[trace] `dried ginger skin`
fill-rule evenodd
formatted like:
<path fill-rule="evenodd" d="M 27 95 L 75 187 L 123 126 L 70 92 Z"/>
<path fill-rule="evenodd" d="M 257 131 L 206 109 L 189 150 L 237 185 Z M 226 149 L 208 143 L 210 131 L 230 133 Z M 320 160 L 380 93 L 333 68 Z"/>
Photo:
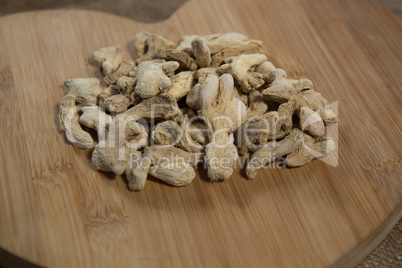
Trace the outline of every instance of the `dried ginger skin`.
<path fill-rule="evenodd" d="M 219 67 L 218 73 L 222 74 L 227 73 L 231 74 L 236 80 L 240 85 L 242 91 L 247 94 L 252 90 L 261 87 L 265 83 L 261 74 L 256 72 L 252 72 L 251 69 L 253 67 L 263 63 L 268 59 L 264 54 L 249 54 L 247 55 L 241 55 L 236 57 L 228 58 L 227 63 Z"/>
<path fill-rule="evenodd" d="M 106 134 L 106 130 L 108 129 L 110 124 L 112 121 L 112 117 L 107 114 L 102 110 L 101 110 L 99 106 L 87 106 L 82 108 L 83 113 L 82 114 L 79 119 L 79 122 L 83 125 L 89 128 L 93 129 L 97 131 L 99 140 L 104 139 Z"/>
<path fill-rule="evenodd" d="M 132 61 L 123 61 L 120 65 L 117 70 L 106 76 L 104 78 L 105 83 L 108 85 L 116 84 L 119 78 L 123 76 L 127 76 L 135 67 L 136 66 L 134 62 Z"/>
<path fill-rule="evenodd" d="M 98 102 L 98 96 L 103 92 L 103 88 L 101 87 L 98 79 L 94 78 L 76 78 L 74 79 L 70 79 L 64 82 L 64 84 L 69 90 L 68 94 L 73 95 L 77 98 L 74 100 L 78 103 L 88 105 L 96 105 Z"/>
<path fill-rule="evenodd" d="M 178 107 L 176 99 L 172 97 L 169 93 L 164 93 L 143 101 L 123 113 L 129 116 L 134 120 L 138 120 L 142 118 L 148 120 L 152 119 L 155 120 L 169 120 L 173 119 L 178 116 L 180 111 Z"/>
<path fill-rule="evenodd" d="M 174 49 L 160 49 L 158 53 L 159 54 L 156 54 L 155 58 L 164 59 L 168 61 L 171 61 L 178 62 L 180 66 L 180 69 L 185 70 L 195 71 L 198 67 L 197 62 L 186 53 L 182 51 Z"/>
<path fill-rule="evenodd" d="M 147 161 L 142 157 L 142 153 L 138 151 L 134 151 L 136 152 L 131 152 L 130 157 L 130 162 L 129 162 L 125 171 L 125 174 L 128 181 L 128 186 L 131 191 L 139 191 L 144 188 L 146 182 L 150 167 L 150 165 L 149 161 Z"/>
<path fill-rule="evenodd" d="M 72 109 L 70 111 L 65 118 L 64 122 L 66 137 L 69 142 L 76 146 L 80 148 L 89 148 L 93 147 L 94 140 L 93 139 L 89 133 L 83 130 L 79 122 L 79 117 L 78 113 L 79 109 L 77 106 Z"/>
<path fill-rule="evenodd" d="M 67 115 L 76 105 L 75 100 L 76 100 L 76 96 L 71 94 L 66 94 L 62 99 L 60 105 L 60 109 L 58 117 L 59 121 L 59 125 L 60 129 L 64 131 L 65 129 L 64 122 Z"/>
<path fill-rule="evenodd" d="M 178 142 L 182 132 L 180 126 L 175 122 L 171 120 L 166 120 L 168 121 L 161 122 L 157 124 L 154 128 L 152 132 L 152 138 L 155 142 L 156 143 L 162 145 L 174 145 Z"/>
<path fill-rule="evenodd" d="M 131 76 L 135 78 L 137 82 L 134 91 L 137 95 L 144 99 L 150 98 L 157 95 L 162 92 L 166 92 L 171 86 L 171 82 L 170 78 L 165 74 L 176 70 L 180 65 L 176 62 L 163 62 L 163 63 L 151 61 L 146 61 L 137 66 L 135 70 L 129 74 Z"/>
<path fill-rule="evenodd" d="M 312 135 L 316 137 L 321 137 L 321 136 L 325 135 L 325 128 L 324 123 L 318 112 L 315 112 L 311 109 L 307 107 L 301 107 L 300 110 L 299 114 L 300 122 L 301 129 L 307 131 Z"/>
<path fill-rule="evenodd" d="M 332 152 L 336 149 L 336 145 L 334 141 L 330 138 L 326 140 L 315 142 L 314 138 L 304 133 L 304 145 L 300 147 L 293 152 L 287 155 L 286 160 L 285 158 L 285 163 L 287 167 L 298 167 L 306 164 L 316 158 L 320 158 L 326 156 Z"/>
<path fill-rule="evenodd" d="M 211 61 L 210 66 L 217 67 L 225 63 L 225 60 L 231 57 L 238 56 L 244 54 L 261 54 L 263 51 L 263 46 L 261 41 L 255 40 L 249 40 L 238 44 L 237 45 L 225 48 L 221 51 L 213 55 Z"/>
<path fill-rule="evenodd" d="M 218 181 L 228 179 L 233 172 L 233 168 L 238 157 L 237 147 L 234 144 L 234 138 L 231 132 L 237 129 L 246 115 L 246 108 L 243 102 L 233 97 L 234 83 L 233 77 L 226 73 L 219 78 L 214 75 L 209 75 L 201 88 L 200 94 L 201 98 L 201 115 L 205 117 L 211 123 L 210 132 L 210 141 L 205 150 L 205 160 L 207 164 L 208 172 L 208 177 L 213 181 Z M 226 165 L 215 164 L 216 162 L 221 163 L 224 158 Z"/>
<path fill-rule="evenodd" d="M 195 79 L 198 80 L 198 83 L 202 84 L 204 83 L 206 79 L 209 74 L 213 74 L 219 76 L 217 73 L 218 69 L 218 67 L 208 67 L 206 68 L 201 68 L 197 70 L 196 69 L 195 75 Z"/>
<path fill-rule="evenodd" d="M 112 122 L 109 127 L 109 131 L 107 137 L 96 145 L 92 155 L 92 164 L 98 169 L 104 171 L 112 172 L 119 175 L 123 174 L 126 168 L 130 153 L 135 150 L 148 145 L 147 137 L 148 135 L 143 126 L 126 115 L 121 114 L 114 117 Z"/>
<path fill-rule="evenodd" d="M 199 67 L 204 68 L 202 67 L 207 67 L 210 65 L 211 61 L 211 53 L 206 41 L 198 37 L 193 40 L 191 44 L 194 56 Z"/>
<path fill-rule="evenodd" d="M 149 173 L 152 176 L 167 183 L 168 184 L 174 186 L 183 186 L 188 184 L 192 182 L 196 175 L 194 169 L 191 165 L 182 163 L 168 163 L 167 165 L 151 166 Z"/>
<path fill-rule="evenodd" d="M 118 95 L 114 95 L 109 97 L 105 99 L 104 104 L 106 108 L 112 115 L 116 115 L 126 111 L 130 105 L 130 100 L 127 96 L 119 94 Z"/>
<path fill-rule="evenodd" d="M 242 42 L 249 40 L 247 36 L 237 33 L 218 33 L 214 34 L 202 36 L 192 35 L 183 37 L 176 49 L 183 51 L 193 57 L 192 43 L 194 39 L 199 38 L 206 42 L 206 43 L 209 48 L 211 54 L 214 54 L 228 47 L 234 46 Z"/>
<path fill-rule="evenodd" d="M 189 107 L 193 109 L 198 110 L 201 108 L 201 101 L 200 96 L 201 84 L 196 84 L 189 92 L 187 95 L 186 99 L 186 103 Z"/>
<path fill-rule="evenodd" d="M 98 96 L 98 100 L 99 106 L 100 106 L 104 108 L 104 101 L 108 98 L 114 95 L 116 95 L 120 93 L 120 89 L 115 85 L 111 85 L 102 91 L 102 93 Z"/>
<path fill-rule="evenodd" d="M 102 48 L 97 51 L 95 51 L 93 55 L 93 59 L 98 65 L 102 67 L 102 70 L 104 75 L 108 75 L 117 70 L 117 69 L 122 61 L 122 50 L 120 46 L 111 46 L 113 47 L 108 47 Z"/>
<path fill-rule="evenodd" d="M 174 43 L 160 35 L 156 34 L 152 34 L 145 32 L 140 32 L 134 37 L 133 44 L 134 48 L 137 58 L 137 63 L 140 63 L 154 59 L 161 49 L 171 49 L 175 47 Z"/>
<path fill-rule="evenodd" d="M 273 77 L 271 75 L 272 72 L 276 70 L 276 69 L 275 65 L 271 62 L 269 61 L 265 61 L 265 62 L 257 66 L 255 71 L 261 74 L 262 75 L 264 80 L 267 85 L 271 84 L 273 80 L 272 81 Z"/>
<path fill-rule="evenodd" d="M 320 93 L 313 90 L 308 90 L 299 94 L 295 99 L 297 102 L 297 108 L 299 111 L 301 107 L 307 107 L 314 111 L 318 111 L 326 126 L 337 122 L 338 121 L 338 117 L 333 111 L 329 109 L 329 105 L 327 100 L 325 98 L 324 99 Z"/>
<path fill-rule="evenodd" d="M 183 71 L 174 76 L 170 77 L 171 81 L 171 87 L 168 92 L 169 93 L 177 100 L 181 99 L 182 98 L 187 95 L 194 85 L 194 72 L 190 71 Z"/>
<path fill-rule="evenodd" d="M 246 170 L 247 178 L 252 179 L 256 176 L 258 171 L 266 165 L 276 159 L 280 157 L 290 153 L 294 151 L 298 148 L 303 144 L 303 134 L 299 129 L 294 129 L 291 133 L 282 140 L 278 142 L 272 142 L 268 143 L 263 147 L 254 152 L 250 159 L 249 163 L 247 165 Z"/>
<path fill-rule="evenodd" d="M 263 96 L 266 100 L 282 103 L 286 102 L 292 98 L 296 96 L 304 90 L 312 89 L 313 83 L 309 79 L 305 79 L 295 80 L 287 79 L 287 73 L 282 69 L 278 68 L 271 72 L 270 79 L 272 82 L 267 89 L 262 90 Z"/>

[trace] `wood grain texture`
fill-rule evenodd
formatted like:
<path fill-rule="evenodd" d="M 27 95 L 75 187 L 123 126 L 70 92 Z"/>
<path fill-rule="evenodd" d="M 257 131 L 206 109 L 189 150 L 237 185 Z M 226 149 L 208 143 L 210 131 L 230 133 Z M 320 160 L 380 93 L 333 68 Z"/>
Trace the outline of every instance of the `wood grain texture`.
<path fill-rule="evenodd" d="M 401 22 L 387 10 L 370 1 L 249 1 L 209 0 L 188 2 L 166 21 L 155 24 L 145 24 L 98 12 L 74 10 L 64 10 L 21 13 L 0 18 L 0 223 L 0 247 L 32 262 L 49 267 L 139 266 L 166 267 L 212 266 L 235 267 L 322 267 L 339 263 L 346 256 L 354 261 L 362 255 L 346 255 L 372 237 L 384 223 L 395 221 L 401 216 L 402 187 L 401 144 L 401 105 L 402 69 L 400 48 L 402 43 Z M 245 180 L 239 169 L 228 182 L 208 184 L 205 171 L 199 170 L 197 179 L 187 187 L 176 188 L 150 180 L 143 191 L 136 193 L 128 191 L 125 181 L 120 177 L 95 171 L 89 160 L 90 151 L 76 148 L 69 144 L 58 130 L 56 122 L 59 101 L 66 91 L 62 84 L 68 78 L 100 76 L 99 70 L 88 63 L 88 58 L 97 48 L 118 44 L 125 46 L 140 29 L 157 32 L 177 42 L 184 34 L 202 34 L 236 31 L 264 41 L 269 57 L 276 65 L 288 71 L 290 77 L 310 78 L 319 92 L 330 101 L 338 101 L 340 124 L 330 132 L 338 135 L 338 155 L 328 159 L 333 166 L 319 160 L 297 169 L 265 169 L 252 181 Z M 125 57 L 130 58 L 130 47 L 126 46 Z"/>

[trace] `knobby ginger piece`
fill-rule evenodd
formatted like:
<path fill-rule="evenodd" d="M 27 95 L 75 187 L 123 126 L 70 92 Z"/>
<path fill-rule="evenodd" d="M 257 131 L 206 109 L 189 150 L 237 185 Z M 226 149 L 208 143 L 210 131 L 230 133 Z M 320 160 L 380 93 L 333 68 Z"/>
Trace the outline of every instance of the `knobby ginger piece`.
<path fill-rule="evenodd" d="M 137 66 L 134 71 L 130 72 L 130 76 L 135 78 L 137 82 L 134 90 L 137 95 L 144 99 L 150 98 L 162 92 L 166 92 L 171 86 L 171 79 L 165 74 L 176 70 L 180 65 L 176 62 L 164 62 L 146 61 Z"/>
<path fill-rule="evenodd" d="M 158 34 L 152 34 L 145 32 L 140 32 L 134 37 L 133 44 L 137 58 L 137 63 L 140 63 L 154 59 L 158 54 L 161 49 L 171 49 L 175 47 L 174 43 Z"/>
<path fill-rule="evenodd" d="M 70 79 L 64 82 L 64 85 L 69 89 L 68 95 L 72 95 L 76 97 L 75 98 L 76 103 L 88 105 L 96 105 L 98 101 L 98 97 L 103 91 L 102 87 L 101 87 L 98 79 L 94 78 L 76 78 L 74 79 Z"/>
<path fill-rule="evenodd" d="M 177 186 L 183 186 L 188 184 L 192 182 L 196 175 L 194 169 L 191 165 L 182 163 L 169 163 L 165 165 L 152 166 L 149 171 L 149 174 L 156 178 L 165 182 L 170 185 Z"/>
<path fill-rule="evenodd" d="M 175 98 L 173 98 L 169 93 L 165 93 L 145 100 L 124 112 L 124 114 L 128 115 L 134 120 L 138 120 L 142 118 L 150 120 L 169 120 L 174 118 L 179 115 L 179 109 Z"/>
<path fill-rule="evenodd" d="M 175 122 L 171 120 L 168 120 L 157 124 L 154 128 L 152 132 L 152 138 L 157 144 L 164 145 L 173 145 L 177 143 L 179 141 L 181 134 L 182 131 L 179 125 Z"/>
<path fill-rule="evenodd" d="M 181 50 L 192 56 L 194 55 L 192 45 L 193 40 L 199 38 L 206 42 L 206 43 L 209 48 L 211 54 L 214 54 L 228 47 L 234 46 L 242 42 L 249 40 L 247 36 L 237 33 L 219 33 L 203 36 L 192 35 L 183 37 L 176 49 Z"/>
<path fill-rule="evenodd" d="M 228 74 L 224 74 L 219 78 L 214 75 L 209 75 L 204 83 L 201 87 L 200 93 L 201 99 L 201 106 L 200 113 L 211 123 L 210 130 L 210 141 L 205 150 L 205 160 L 207 164 L 208 172 L 208 176 L 212 181 L 216 181 L 228 179 L 233 172 L 233 168 L 238 157 L 237 147 L 234 144 L 234 138 L 232 132 L 238 128 L 246 115 L 246 108 L 243 102 L 233 96 L 234 85 L 234 81 L 232 76 Z M 221 165 L 224 160 L 225 164 Z"/>
<path fill-rule="evenodd" d="M 116 84 L 119 78 L 123 76 L 127 76 L 130 72 L 134 70 L 135 66 L 135 63 L 132 61 L 123 61 L 118 68 L 118 69 L 106 76 L 104 78 L 105 83 L 108 85 Z"/>
<path fill-rule="evenodd" d="M 226 59 L 231 58 L 229 57 L 239 56 L 243 54 L 261 54 L 263 50 L 263 46 L 261 41 L 255 40 L 249 40 L 238 44 L 234 46 L 228 47 L 217 53 L 212 56 L 212 60 L 211 61 L 210 66 L 218 67 L 223 64 L 224 64 Z"/>
<path fill-rule="evenodd" d="M 304 134 L 304 144 L 293 152 L 287 155 L 285 162 L 286 166 L 291 167 L 296 167 L 304 165 L 316 158 L 320 158 L 326 156 L 332 152 L 336 149 L 336 145 L 334 141 L 330 138 L 320 141 L 316 142 L 314 138 L 307 134 Z"/>
<path fill-rule="evenodd" d="M 178 100 L 187 95 L 194 85 L 194 72 L 190 71 L 183 71 L 171 77 L 171 87 L 168 92 L 170 94 L 177 100 Z"/>
<path fill-rule="evenodd" d="M 104 171 L 112 172 L 119 175 L 123 174 L 126 168 L 129 158 L 131 152 L 146 146 L 148 145 L 148 134 L 142 125 L 131 118 L 131 117 L 124 114 L 121 114 L 114 117 L 112 122 L 109 127 L 109 131 L 107 137 L 103 140 L 99 141 L 94 150 L 92 156 L 92 164 L 98 169 Z"/>
<path fill-rule="evenodd" d="M 266 56 L 262 54 L 250 54 L 248 55 L 242 55 L 234 57 L 227 59 L 227 63 L 223 65 L 219 68 L 218 73 L 222 74 L 224 73 L 228 73 L 232 75 L 240 85 L 242 91 L 247 94 L 252 90 L 261 87 L 264 83 L 263 76 L 259 73 L 251 71 L 252 67 L 256 66 L 263 63 L 267 60 Z"/>
<path fill-rule="evenodd" d="M 195 79 L 198 80 L 198 83 L 203 84 L 205 81 L 208 75 L 211 74 L 217 75 L 218 67 L 209 67 L 207 68 L 202 68 L 198 69 L 195 73 Z"/>
<path fill-rule="evenodd" d="M 125 174 L 128 181 L 128 186 L 130 190 L 134 191 L 138 191 L 144 188 L 146 182 L 150 167 L 150 162 L 146 160 L 148 159 L 142 157 L 142 153 L 138 151 L 135 151 L 130 154 L 130 160 L 125 171 Z"/>
<path fill-rule="evenodd" d="M 122 51 L 120 46 L 111 46 L 113 47 L 108 47 L 102 48 L 94 53 L 93 55 L 93 59 L 98 65 L 102 67 L 103 73 L 104 75 L 108 75 L 115 71 L 119 66 L 122 60 Z"/>
<path fill-rule="evenodd" d="M 89 128 L 96 130 L 98 134 L 98 139 L 101 140 L 105 138 L 106 136 L 106 131 L 108 130 L 109 126 L 112 121 L 112 117 L 107 114 L 98 106 L 87 106 L 82 108 L 82 114 L 79 118 L 79 122 L 83 125 Z"/>
<path fill-rule="evenodd" d="M 114 95 L 109 97 L 106 99 L 105 98 L 104 104 L 106 108 L 112 115 L 116 115 L 126 111 L 130 105 L 130 100 L 127 96 L 119 94 L 118 95 Z"/>
<path fill-rule="evenodd" d="M 270 77 L 271 83 L 268 88 L 267 88 L 262 91 L 263 95 L 262 95 L 266 100 L 282 103 L 286 102 L 304 90 L 312 89 L 313 85 L 309 79 L 303 79 L 297 80 L 287 79 L 287 73 L 282 69 L 278 68 L 271 72 Z"/>
<path fill-rule="evenodd" d="M 174 49 L 161 49 L 155 57 L 157 58 L 164 59 L 170 61 L 178 62 L 180 66 L 181 69 L 195 71 L 198 67 L 198 66 L 194 59 L 192 58 L 186 53 L 182 51 Z"/>
<path fill-rule="evenodd" d="M 294 129 L 291 133 L 282 140 L 278 142 L 272 142 L 268 143 L 263 147 L 254 152 L 249 161 L 246 168 L 246 172 L 248 179 L 252 179 L 256 176 L 258 171 L 266 165 L 271 162 L 277 158 L 281 157 L 294 151 L 298 148 L 303 144 L 303 134 L 299 129 Z"/>
<path fill-rule="evenodd" d="M 206 41 L 198 37 L 193 40 L 191 44 L 192 46 L 192 50 L 196 60 L 196 63 L 201 67 L 207 67 L 210 65 L 211 61 L 211 53 Z"/>

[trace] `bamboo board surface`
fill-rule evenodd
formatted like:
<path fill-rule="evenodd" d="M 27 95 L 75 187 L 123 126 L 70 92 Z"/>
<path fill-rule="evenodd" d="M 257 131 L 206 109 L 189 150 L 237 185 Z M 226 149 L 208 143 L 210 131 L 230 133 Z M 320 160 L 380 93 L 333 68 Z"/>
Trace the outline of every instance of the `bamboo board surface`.
<path fill-rule="evenodd" d="M 79 10 L 59 10 L 21 13 L 0 18 L 0 247 L 29 261 L 49 267 L 145 267 L 216 267 L 320 267 L 332 265 L 354 265 L 386 235 L 379 228 L 391 226 L 401 215 L 402 188 L 401 147 L 401 22 L 389 12 L 370 1 L 273 1 L 207 0 L 188 2 L 167 20 L 156 24 L 146 24 L 99 12 Z M 197 178 L 188 186 L 176 188 L 154 181 L 148 181 L 145 189 L 137 193 L 128 191 L 125 182 L 121 177 L 95 171 L 90 163 L 90 150 L 79 149 L 66 142 L 56 123 L 59 102 L 65 92 L 62 82 L 70 78 L 100 76 L 99 70 L 88 63 L 89 56 L 98 48 L 118 44 L 124 46 L 126 59 L 130 57 L 130 47 L 126 45 L 140 29 L 158 33 L 174 41 L 186 34 L 204 34 L 235 31 L 264 41 L 269 57 L 277 67 L 285 69 L 291 78 L 310 78 L 321 95 L 337 105 L 340 119 L 339 125 L 331 128 L 331 133 L 337 137 L 338 149 L 335 155 L 325 161 L 316 161 L 297 169 L 266 168 L 252 181 L 245 180 L 239 168 L 227 183 L 210 183 L 205 180 L 206 172 L 199 169 Z"/>

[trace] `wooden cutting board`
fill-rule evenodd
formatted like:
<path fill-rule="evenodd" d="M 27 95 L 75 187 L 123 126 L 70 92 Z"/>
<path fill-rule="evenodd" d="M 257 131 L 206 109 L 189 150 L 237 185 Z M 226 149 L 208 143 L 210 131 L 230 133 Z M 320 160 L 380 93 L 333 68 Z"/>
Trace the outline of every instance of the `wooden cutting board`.
<path fill-rule="evenodd" d="M 401 62 L 402 24 L 395 16 L 372 1 L 278 1 L 205 0 L 188 2 L 167 20 L 156 24 L 146 24 L 99 12 L 79 10 L 58 10 L 21 13 L 0 18 L 0 248 L 31 262 L 49 267 L 321 267 L 332 265 L 340 267 L 355 265 L 380 241 L 401 215 L 402 188 L 401 147 L 401 110 L 402 66 Z M 246 180 L 239 168 L 229 181 L 222 183 L 207 183 L 205 171 L 199 170 L 198 175 L 191 185 L 177 189 L 150 179 L 142 192 L 129 192 L 122 177 L 95 171 L 90 162 L 91 151 L 78 149 L 67 142 L 57 126 L 58 105 L 65 92 L 63 80 L 78 77 L 101 77 L 99 70 L 87 62 L 94 49 L 119 44 L 125 48 L 125 57 L 130 58 L 132 49 L 127 44 L 140 29 L 159 33 L 174 41 L 186 34 L 206 34 L 235 31 L 264 41 L 269 57 L 277 66 L 287 70 L 291 78 L 310 78 L 319 92 L 337 107 L 340 119 L 339 125 L 331 128 L 330 132 L 338 144 L 338 149 L 331 157 L 294 169 L 266 168 L 252 181 Z"/>

